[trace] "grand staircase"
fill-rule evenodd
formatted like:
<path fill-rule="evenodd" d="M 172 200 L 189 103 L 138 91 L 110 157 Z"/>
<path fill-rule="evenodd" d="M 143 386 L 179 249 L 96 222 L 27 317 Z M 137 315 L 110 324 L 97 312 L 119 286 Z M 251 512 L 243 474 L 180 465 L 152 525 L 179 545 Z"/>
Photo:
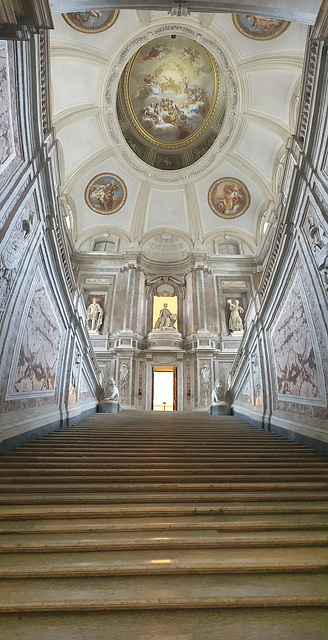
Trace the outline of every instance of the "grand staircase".
<path fill-rule="evenodd" d="M 97 414 L 76 425 L 42 438 L 2 457 L 0 464 L 1 483 L 0 506 L 1 545 L 0 572 L 0 638 L 6 640 L 328 640 L 328 461 L 312 451 L 270 433 L 254 429 L 230 416 L 219 418 L 197 413 L 125 412 L 116 416 Z"/>

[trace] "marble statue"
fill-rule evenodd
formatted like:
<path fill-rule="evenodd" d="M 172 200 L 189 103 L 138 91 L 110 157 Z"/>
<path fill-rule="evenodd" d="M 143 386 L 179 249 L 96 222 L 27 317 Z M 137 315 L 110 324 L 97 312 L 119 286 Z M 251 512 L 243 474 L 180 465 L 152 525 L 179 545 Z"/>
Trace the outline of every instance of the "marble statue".
<path fill-rule="evenodd" d="M 222 384 L 218 378 L 215 382 L 214 388 L 212 391 L 212 404 L 217 404 L 223 401 L 224 392 L 222 390 Z"/>
<path fill-rule="evenodd" d="M 87 315 L 88 329 L 90 333 L 95 333 L 99 334 L 99 330 L 102 324 L 103 318 L 103 309 L 97 301 L 97 297 L 94 297 L 91 302 L 87 309 Z M 91 322 L 91 329 L 89 326 L 89 322 Z"/>
<path fill-rule="evenodd" d="M 103 402 L 118 402 L 119 398 L 119 391 L 114 378 L 113 377 L 109 377 L 107 381 L 106 381 L 104 385 L 104 389 L 106 397 Z"/>
<path fill-rule="evenodd" d="M 240 314 L 244 313 L 243 307 L 239 306 L 239 302 L 237 299 L 233 304 L 232 300 L 228 300 L 230 307 L 229 330 L 232 332 L 238 332 L 243 331 L 243 323 Z"/>
<path fill-rule="evenodd" d="M 177 319 L 177 315 L 176 314 L 172 314 L 168 308 L 168 304 L 164 302 L 163 307 L 160 311 L 159 316 L 155 324 L 154 329 L 158 329 L 175 328 L 174 325 Z"/>

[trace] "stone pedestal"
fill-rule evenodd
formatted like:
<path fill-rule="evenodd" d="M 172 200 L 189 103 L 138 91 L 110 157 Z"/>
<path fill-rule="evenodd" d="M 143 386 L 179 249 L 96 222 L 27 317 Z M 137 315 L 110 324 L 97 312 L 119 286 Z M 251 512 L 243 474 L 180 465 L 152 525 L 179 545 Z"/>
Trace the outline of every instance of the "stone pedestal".
<path fill-rule="evenodd" d="M 98 408 L 98 412 L 101 413 L 119 413 L 120 409 L 120 405 L 118 402 L 114 401 L 103 401 L 99 403 Z"/>
<path fill-rule="evenodd" d="M 230 405 L 224 402 L 219 402 L 221 403 L 215 403 L 211 404 L 210 409 L 210 415 L 231 415 L 231 409 Z"/>
<path fill-rule="evenodd" d="M 182 337 L 181 333 L 177 330 L 171 327 L 167 328 L 159 329 L 154 329 L 148 334 L 147 339 L 147 345 L 148 349 L 163 350 L 176 350 L 182 348 Z"/>

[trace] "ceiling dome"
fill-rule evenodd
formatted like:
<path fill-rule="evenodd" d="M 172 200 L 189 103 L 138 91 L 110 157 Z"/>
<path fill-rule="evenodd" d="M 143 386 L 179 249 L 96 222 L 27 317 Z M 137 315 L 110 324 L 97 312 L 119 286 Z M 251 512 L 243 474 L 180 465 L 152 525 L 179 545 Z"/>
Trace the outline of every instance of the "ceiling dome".
<path fill-rule="evenodd" d="M 118 91 L 117 108 L 118 117 L 123 134 L 132 151 L 150 165 L 163 170 L 179 169 L 194 163 L 211 147 L 221 129 L 226 109 L 226 94 L 223 80 L 213 57 L 201 44 L 183 35 L 174 36 L 166 35 L 153 40 L 139 49 L 126 66 L 121 78 Z"/>
<path fill-rule="evenodd" d="M 186 258 L 190 250 L 188 243 L 182 238 L 174 234 L 167 232 L 162 232 L 152 236 L 142 243 L 142 251 L 146 258 L 160 262 L 173 262 L 180 261 Z"/>

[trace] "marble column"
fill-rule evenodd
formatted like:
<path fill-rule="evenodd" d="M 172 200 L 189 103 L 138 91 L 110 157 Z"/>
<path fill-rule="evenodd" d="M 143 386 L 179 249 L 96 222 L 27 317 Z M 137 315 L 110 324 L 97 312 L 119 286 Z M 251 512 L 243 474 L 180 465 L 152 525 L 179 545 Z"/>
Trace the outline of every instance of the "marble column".
<path fill-rule="evenodd" d="M 129 271 L 128 276 L 128 282 L 126 296 L 125 312 L 124 315 L 123 330 L 133 330 L 133 317 L 135 294 L 136 270 L 136 264 L 129 264 L 128 267 Z"/>
<path fill-rule="evenodd" d="M 197 316 L 198 330 L 207 330 L 206 304 L 205 296 L 204 277 L 204 267 L 200 266 L 196 268 L 196 281 L 197 303 Z"/>

